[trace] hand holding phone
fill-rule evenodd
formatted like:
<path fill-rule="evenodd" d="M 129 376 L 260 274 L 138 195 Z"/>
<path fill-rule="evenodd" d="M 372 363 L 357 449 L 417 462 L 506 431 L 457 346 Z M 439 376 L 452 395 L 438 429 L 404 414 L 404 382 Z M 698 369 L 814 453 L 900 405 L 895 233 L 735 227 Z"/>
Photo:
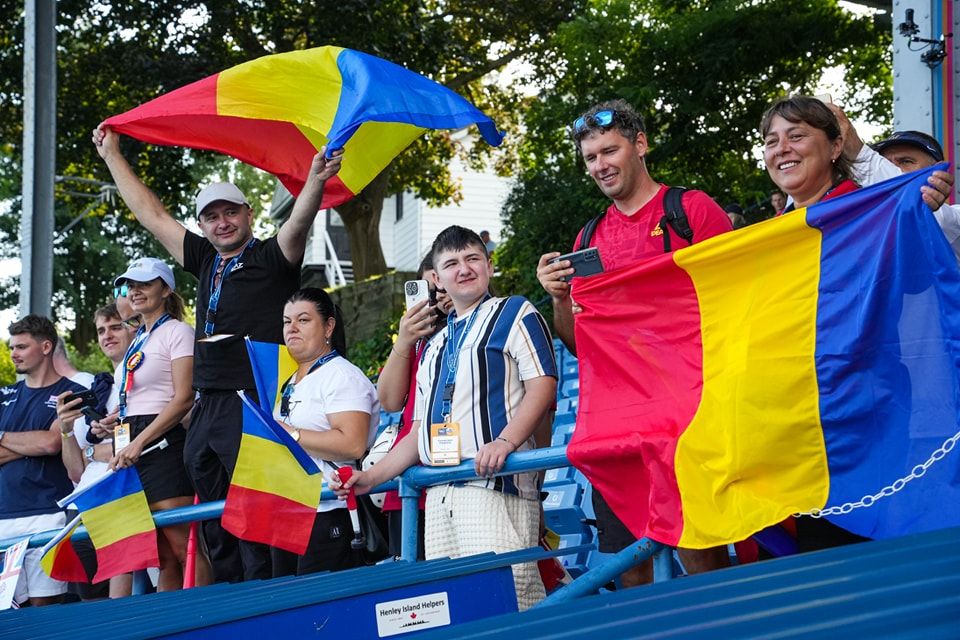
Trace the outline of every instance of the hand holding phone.
<path fill-rule="evenodd" d="M 597 247 L 587 247 L 589 248 L 578 251 L 558 256 L 548 261 L 548 265 L 560 261 L 570 261 L 570 267 L 574 269 L 573 273 L 562 278 L 565 282 L 569 282 L 574 277 L 582 277 L 604 272 L 604 270 Z"/>
<path fill-rule="evenodd" d="M 406 281 L 404 285 L 404 290 L 406 306 L 408 310 L 420 302 L 430 299 L 430 291 L 426 280 L 416 280 Z"/>
<path fill-rule="evenodd" d="M 91 390 L 82 390 L 82 391 L 72 394 L 64 398 L 64 404 L 70 404 L 78 399 L 82 400 L 80 404 L 77 408 L 81 410 L 85 407 L 95 409 L 99 403 L 96 394 Z"/>

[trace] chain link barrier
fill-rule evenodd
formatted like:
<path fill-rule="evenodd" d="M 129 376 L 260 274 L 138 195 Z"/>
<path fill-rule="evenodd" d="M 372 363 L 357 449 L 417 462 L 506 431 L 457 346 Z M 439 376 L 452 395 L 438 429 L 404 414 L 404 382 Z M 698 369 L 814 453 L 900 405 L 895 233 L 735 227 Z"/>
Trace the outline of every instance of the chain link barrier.
<path fill-rule="evenodd" d="M 848 502 L 841 505 L 828 507 L 795 514 L 809 516 L 816 518 L 834 515 L 843 515 L 851 513 L 854 509 L 870 507 L 881 499 L 892 496 L 900 491 L 911 481 L 923 477 L 927 471 L 932 465 L 941 460 L 954 449 L 960 439 L 960 430 L 952 436 L 946 439 L 940 447 L 936 449 L 924 463 L 914 466 L 908 476 L 898 479 L 875 494 L 871 495 L 866 495 L 856 502 Z"/>

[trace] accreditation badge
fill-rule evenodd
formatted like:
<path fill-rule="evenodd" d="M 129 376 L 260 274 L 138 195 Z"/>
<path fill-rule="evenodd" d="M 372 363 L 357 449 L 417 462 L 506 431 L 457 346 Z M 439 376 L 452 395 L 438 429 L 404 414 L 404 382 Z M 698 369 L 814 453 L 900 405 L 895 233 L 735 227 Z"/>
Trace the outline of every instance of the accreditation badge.
<path fill-rule="evenodd" d="M 119 452 L 131 443 L 131 428 L 129 423 L 122 422 L 117 425 L 114 431 L 114 449 L 115 453 Z"/>
<path fill-rule="evenodd" d="M 430 436 L 430 444 L 431 466 L 455 466 L 461 463 L 460 450 L 460 428 L 459 423 L 444 422 L 431 424 Z"/>

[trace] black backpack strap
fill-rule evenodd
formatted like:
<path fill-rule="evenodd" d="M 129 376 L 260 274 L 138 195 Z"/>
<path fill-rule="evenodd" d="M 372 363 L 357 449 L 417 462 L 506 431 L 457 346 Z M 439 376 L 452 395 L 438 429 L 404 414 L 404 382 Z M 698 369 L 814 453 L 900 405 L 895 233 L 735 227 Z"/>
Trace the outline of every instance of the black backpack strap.
<path fill-rule="evenodd" d="M 683 194 L 688 190 L 684 187 L 670 187 L 664 196 L 664 215 L 659 224 L 662 234 L 664 246 L 664 254 L 672 251 L 668 226 L 673 229 L 676 234 L 690 244 L 693 244 L 693 232 L 690 226 L 682 201 Z"/>
<path fill-rule="evenodd" d="M 580 237 L 580 241 L 577 247 L 578 251 L 588 248 L 593 235 L 604 214 L 602 214 L 589 220 L 582 230 Z"/>

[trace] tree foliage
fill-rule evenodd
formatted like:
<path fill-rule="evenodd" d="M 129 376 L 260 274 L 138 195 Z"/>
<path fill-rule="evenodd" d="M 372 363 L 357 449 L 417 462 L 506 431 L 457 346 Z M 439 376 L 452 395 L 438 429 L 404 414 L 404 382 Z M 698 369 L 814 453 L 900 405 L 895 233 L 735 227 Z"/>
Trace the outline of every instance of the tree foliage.
<path fill-rule="evenodd" d="M 855 17 L 830 0 L 811 2 L 800 0 L 597 0 L 576 19 L 560 27 L 547 46 L 535 74 L 541 91 L 525 115 L 527 134 L 519 152 L 518 180 L 503 210 L 508 241 L 497 250 L 504 286 L 538 299 L 545 294 L 536 282 L 534 266 L 542 252 L 570 250 L 578 229 L 609 204 L 589 178 L 569 138 L 569 125 L 581 112 L 600 100 L 624 97 L 644 115 L 651 148 L 646 164 L 655 180 L 704 190 L 722 204 L 736 200 L 746 205 L 762 202 L 773 187 L 753 154 L 760 145 L 758 125 L 763 112 L 774 99 L 791 92 L 812 92 L 828 67 L 845 66 L 848 94 L 833 97 L 853 115 L 888 120 L 891 102 L 889 33 L 875 26 L 870 17 Z"/>
<path fill-rule="evenodd" d="M 109 181 L 109 175 L 90 144 L 90 132 L 104 117 L 122 112 L 170 90 L 262 55 L 324 45 L 340 45 L 381 56 L 448 85 L 497 118 L 515 123 L 512 113 L 519 105 L 514 88 L 490 80 L 506 63 L 524 56 L 534 59 L 540 46 L 583 0 L 567 0 L 546 4 L 492 0 L 320 0 L 312 3 L 289 0 L 148 0 L 141 2 L 98 2 L 63 0 L 57 3 L 58 70 L 57 175 Z M 164 255 L 160 247 L 141 230 L 123 206 L 98 206 L 55 246 L 55 310 L 61 318 L 75 313 L 79 323 L 72 342 L 84 349 L 92 336 L 91 312 L 105 300 L 109 282 L 134 255 Z M 437 132 L 418 142 L 354 201 L 339 209 L 350 232 L 356 276 L 361 277 L 385 270 L 377 229 L 384 196 L 408 188 L 430 202 L 445 202 L 458 197 L 446 164 L 460 150 L 444 132 Z M 0 70 L 0 134 L 0 196 L 12 204 L 0 224 L 0 257 L 19 256 L 19 197 L 22 127 L 23 4 L 0 0 Z M 221 157 L 202 152 L 149 146 L 124 138 L 122 149 L 138 173 L 176 215 L 192 219 L 189 205 L 198 183 L 213 173 L 224 174 L 230 170 Z M 58 189 L 56 227 L 61 230 L 92 201 L 66 192 L 83 190 L 75 182 Z M 270 195 L 269 182 L 241 170 L 249 196 Z M 16 282 L 5 282 L 1 303 L 11 307 L 17 300 Z M 177 279 L 190 295 L 195 284 L 186 277 Z M 486 145 L 473 146 L 474 162 Z"/>

